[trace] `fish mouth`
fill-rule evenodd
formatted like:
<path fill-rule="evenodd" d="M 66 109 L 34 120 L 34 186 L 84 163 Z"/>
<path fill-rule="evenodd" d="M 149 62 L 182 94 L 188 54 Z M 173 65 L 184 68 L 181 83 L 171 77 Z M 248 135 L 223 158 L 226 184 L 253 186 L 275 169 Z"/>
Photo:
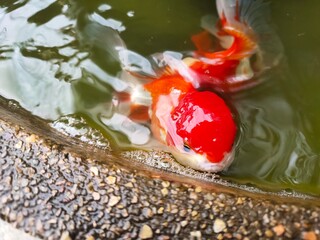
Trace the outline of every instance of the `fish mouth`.
<path fill-rule="evenodd" d="M 219 162 L 213 162 L 209 161 L 206 155 L 207 154 L 200 154 L 196 153 L 192 154 L 188 154 L 182 153 L 178 151 L 173 151 L 172 153 L 175 158 L 179 163 L 183 165 L 191 168 L 197 170 L 205 172 L 221 172 L 221 171 L 226 169 L 230 166 L 234 159 L 235 155 L 235 147 L 233 147 L 233 148 L 230 152 L 226 153 L 225 154 L 223 159 Z"/>

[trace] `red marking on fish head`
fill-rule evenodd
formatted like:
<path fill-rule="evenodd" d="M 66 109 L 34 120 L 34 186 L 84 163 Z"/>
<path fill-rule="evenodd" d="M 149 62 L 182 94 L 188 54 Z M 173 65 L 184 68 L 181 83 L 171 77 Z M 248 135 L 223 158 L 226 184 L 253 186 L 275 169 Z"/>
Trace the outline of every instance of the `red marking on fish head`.
<path fill-rule="evenodd" d="M 185 145 L 185 151 L 192 150 L 196 153 L 201 155 L 205 155 L 210 162 L 215 163 L 221 162 L 224 158 L 225 154 L 230 152 L 234 143 L 237 129 L 231 111 L 222 98 L 212 92 L 206 91 L 204 92 L 193 92 L 186 94 L 179 104 L 172 113 L 171 117 L 176 126 L 176 134 L 180 136 L 184 141 Z"/>

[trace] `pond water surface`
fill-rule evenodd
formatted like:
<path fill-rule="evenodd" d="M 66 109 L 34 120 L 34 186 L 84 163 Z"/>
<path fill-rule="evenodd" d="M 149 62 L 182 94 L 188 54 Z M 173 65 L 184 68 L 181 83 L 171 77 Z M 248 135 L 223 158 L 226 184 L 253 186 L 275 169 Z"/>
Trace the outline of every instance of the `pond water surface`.
<path fill-rule="evenodd" d="M 121 48 L 123 41 L 131 55 L 127 55 L 128 59 L 144 62 L 150 55 L 167 51 L 187 52 L 195 49 L 189 37 L 201 31 L 200 22 L 203 16 L 216 13 L 215 4 L 212 0 L 195 1 L 191 0 L 150 0 L 146 1 L 124 0 L 93 0 L 89 1 L 55 0 L 22 0 L 18 1 L 0 1 L 0 95 L 8 99 L 16 101 L 31 113 L 49 121 L 54 128 L 61 123 L 68 123 L 67 119 L 82 119 L 90 126 L 98 130 L 111 141 L 114 148 L 128 147 L 130 136 L 118 132 L 104 124 L 102 116 L 112 116 L 114 107 L 114 91 L 121 91 L 127 84 L 121 80 L 121 65 L 110 45 L 117 43 Z M 320 2 L 315 0 L 303 1 L 299 0 L 279 1 L 273 0 L 270 5 L 275 29 L 283 43 L 285 59 L 282 65 L 267 73 L 267 80 L 264 84 L 249 90 L 228 97 L 239 113 L 241 132 L 235 160 L 228 170 L 220 174 L 224 178 L 242 184 L 250 184 L 273 190 L 285 189 L 320 195 L 320 109 L 318 105 L 320 98 L 320 28 L 315 27 L 320 20 Z M 149 64 L 142 64 L 146 68 L 148 70 Z M 120 35 L 114 34 L 115 29 Z"/>

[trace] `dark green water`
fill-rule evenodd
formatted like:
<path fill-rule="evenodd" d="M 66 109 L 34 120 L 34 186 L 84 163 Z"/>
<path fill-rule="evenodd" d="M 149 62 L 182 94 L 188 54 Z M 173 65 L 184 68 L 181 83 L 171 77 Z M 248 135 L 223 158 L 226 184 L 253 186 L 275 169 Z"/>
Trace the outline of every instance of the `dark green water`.
<path fill-rule="evenodd" d="M 106 127 L 101 120 L 101 116 L 111 116 L 113 112 L 112 93 L 114 89 L 122 89 L 125 85 L 120 78 L 120 63 L 108 43 L 119 42 L 110 27 L 118 30 L 128 49 L 144 57 L 148 57 L 152 54 L 169 50 L 179 52 L 195 50 L 189 36 L 201 31 L 200 20 L 202 16 L 216 13 L 214 1 L 208 0 L 195 1 L 191 0 L 150 0 L 146 1 L 124 0 L 101 1 L 43 0 L 27 0 L 23 1 L 0 1 L 0 95 L 16 101 L 33 114 L 57 124 L 63 116 L 77 118 L 82 117 L 90 126 L 99 130 L 116 145 L 128 143 L 128 138 Z M 242 132 L 235 161 L 227 171 L 222 173 L 223 177 L 239 183 L 250 184 L 273 190 L 290 189 L 320 195 L 320 154 L 320 109 L 318 105 L 320 98 L 320 28 L 316 26 L 320 21 L 320 2 L 316 0 L 308 0 L 274 1 L 270 2 L 274 26 L 284 46 L 285 52 L 284 63 L 268 73 L 268 82 L 253 89 L 234 96 L 231 100 L 239 113 Z"/>

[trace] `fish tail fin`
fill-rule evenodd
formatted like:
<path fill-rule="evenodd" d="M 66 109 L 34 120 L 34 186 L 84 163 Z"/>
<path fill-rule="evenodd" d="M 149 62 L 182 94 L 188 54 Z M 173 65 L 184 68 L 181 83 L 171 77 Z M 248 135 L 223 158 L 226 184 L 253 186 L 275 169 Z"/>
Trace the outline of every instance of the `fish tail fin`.
<path fill-rule="evenodd" d="M 219 33 L 221 36 L 226 35 L 232 36 L 233 40 L 229 45 L 225 51 L 209 54 L 208 57 L 218 57 L 232 59 L 242 59 L 259 52 L 260 54 L 269 55 L 264 57 L 274 59 L 275 55 L 279 55 L 279 51 L 282 52 L 282 45 L 272 26 L 270 19 L 270 12 L 269 3 L 263 0 L 217 0 L 216 3 L 220 21 L 221 30 Z"/>

